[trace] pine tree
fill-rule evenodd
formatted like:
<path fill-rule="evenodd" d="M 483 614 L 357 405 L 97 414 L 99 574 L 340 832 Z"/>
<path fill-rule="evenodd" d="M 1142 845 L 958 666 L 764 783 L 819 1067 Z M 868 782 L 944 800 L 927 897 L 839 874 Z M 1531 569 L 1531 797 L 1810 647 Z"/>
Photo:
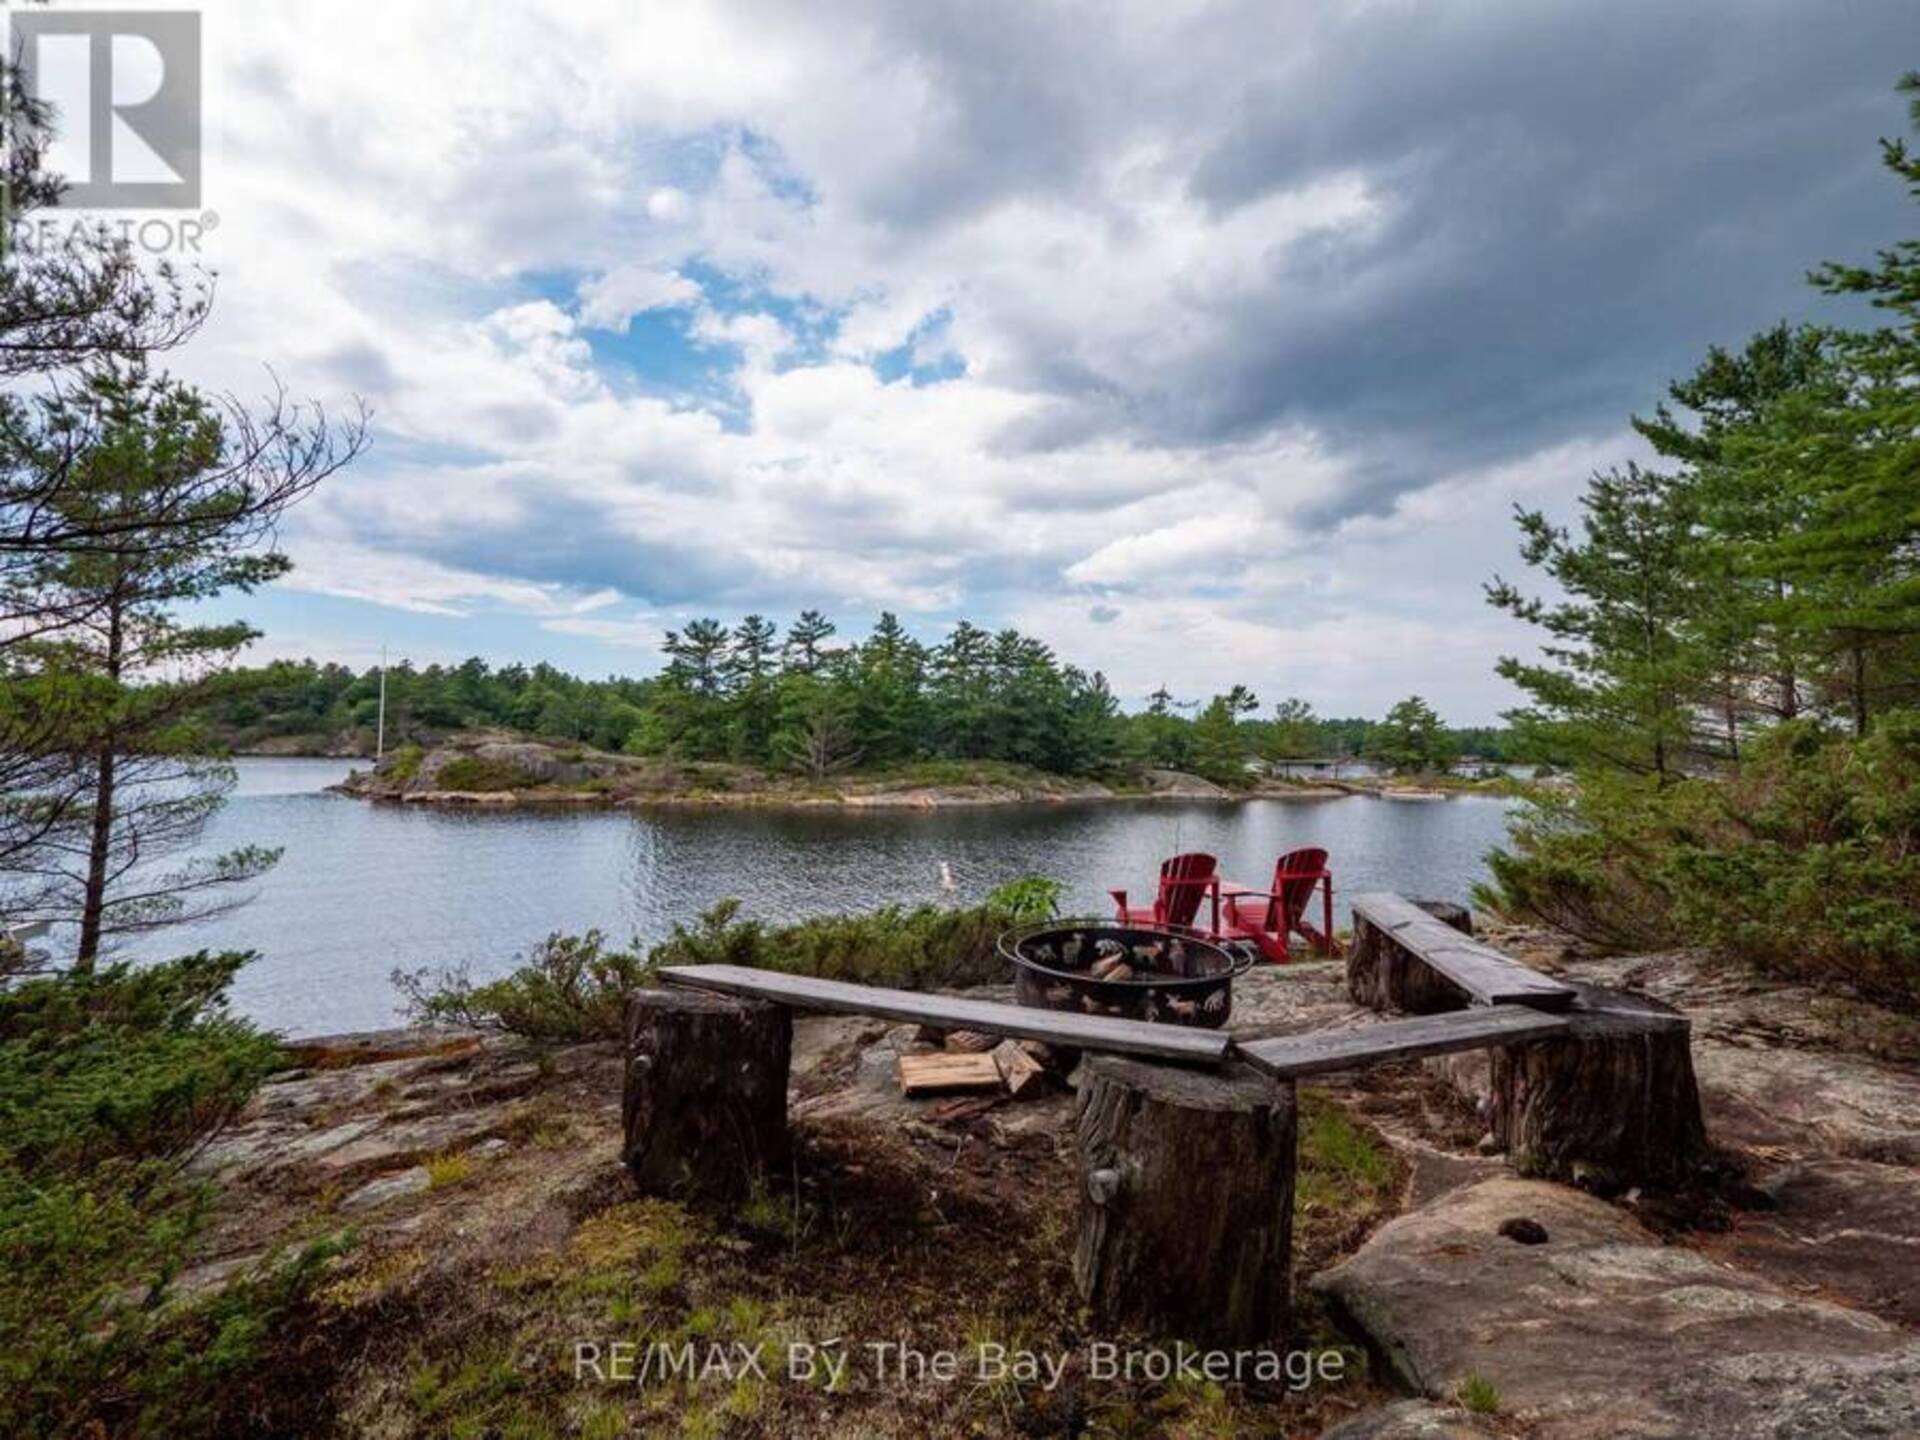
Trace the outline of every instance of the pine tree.
<path fill-rule="evenodd" d="M 1695 636 L 1712 670 L 1701 702 L 1718 720 L 1720 753 L 1737 759 L 1742 729 L 1753 720 L 1792 719 L 1814 701 L 1810 688 L 1815 657 L 1803 618 L 1807 596 L 1796 582 L 1796 567 L 1783 561 L 1781 545 L 1802 531 L 1813 515 L 1813 493 L 1797 466 L 1766 462 L 1754 454 L 1754 438 L 1791 398 L 1831 394 L 1835 371 L 1825 331 L 1781 325 L 1757 335 L 1737 353 L 1714 346 L 1693 375 L 1668 387 L 1671 400 L 1693 418 L 1689 425 L 1664 404 L 1633 424 L 1661 455 L 1684 464 L 1699 529 L 1690 553 L 1694 584 Z"/>
<path fill-rule="evenodd" d="M 1814 272 L 1813 281 L 1832 295 L 1865 295 L 1889 322 L 1869 332 L 1840 334 L 1834 342 L 1850 373 L 1848 394 L 1818 406 L 1808 403 L 1782 410 L 1760 455 L 1794 461 L 1818 494 L 1814 518 L 1780 551 L 1815 591 L 1809 619 L 1835 636 L 1855 731 L 1864 734 L 1876 709 L 1912 701 L 1920 692 L 1920 520 L 1920 240 L 1908 239 L 1882 250 L 1871 265 L 1830 264 Z M 1920 154 L 1896 138 L 1882 141 L 1882 163 L 1920 201 Z M 1900 83 L 1916 127 L 1920 127 L 1920 72 L 1911 72 Z"/>
<path fill-rule="evenodd" d="M 85 783 L 72 824 L 48 838 L 28 868 L 32 891 L 47 917 L 77 921 L 74 969 L 88 971 L 112 937 L 204 917 L 237 903 L 235 887 L 262 874 L 278 853 L 256 847 L 162 869 L 162 861 L 191 847 L 231 781 L 231 769 L 209 757 L 196 719 L 228 683 L 221 672 L 256 633 L 242 622 L 184 624 L 174 608 L 267 583 L 289 568 L 285 555 L 255 545 L 252 517 L 242 510 L 204 508 L 190 526 L 173 523 L 171 497 L 194 492 L 237 461 L 220 413 L 195 392 L 133 366 L 90 370 L 81 388 L 41 396 L 14 417 L 24 423 L 6 432 L 4 463 L 16 475 L 60 469 L 56 522 L 77 531 L 108 522 L 125 544 L 39 553 L 8 576 L 8 600 L 75 618 L 10 646 L 6 707 L 10 749 L 22 741 L 11 725 L 23 710 L 66 705 L 69 724 L 34 741 Z M 142 514 L 158 517 L 152 530 L 131 523 Z"/>
<path fill-rule="evenodd" d="M 1322 747 L 1319 723 L 1310 704 L 1302 699 L 1290 697 L 1275 705 L 1274 718 L 1268 728 L 1265 750 L 1268 760 L 1277 761 L 1317 757 Z"/>
<path fill-rule="evenodd" d="M 783 662 L 787 669 L 804 674 L 813 674 L 823 662 L 827 653 L 824 648 L 825 642 L 836 633 L 836 626 L 818 611 L 809 609 L 802 612 L 790 628 L 784 644 Z"/>
<path fill-rule="evenodd" d="M 1696 535 L 1694 498 L 1686 486 L 1666 476 L 1633 466 L 1593 477 L 1582 503 L 1584 515 L 1578 539 L 1537 512 L 1516 509 L 1524 560 L 1553 578 L 1567 598 L 1553 605 L 1528 596 L 1499 578 L 1486 588 L 1490 603 L 1548 632 L 1544 664 L 1503 656 L 1497 671 L 1528 694 L 1533 704 L 1508 713 L 1520 747 L 1531 757 L 1572 756 L 1576 761 L 1668 778 L 1680 772 L 1693 729 L 1693 710 L 1708 666 L 1687 627 L 1695 614 L 1697 590 L 1691 564 Z"/>
<path fill-rule="evenodd" d="M 1257 698 L 1245 686 L 1235 684 L 1227 694 L 1214 695 L 1192 726 L 1192 766 L 1198 773 L 1217 782 L 1232 783 L 1244 780 L 1249 747 L 1240 725 L 1240 717 L 1259 708 Z"/>
<path fill-rule="evenodd" d="M 855 650 L 852 660 L 853 712 L 851 722 L 864 758 L 882 764 L 914 759 L 923 746 L 926 722 L 925 693 L 927 658 L 925 649 L 908 634 L 895 615 L 883 611 L 869 637 Z"/>
<path fill-rule="evenodd" d="M 1438 716 L 1422 698 L 1416 695 L 1399 702 L 1391 708 L 1383 721 L 1369 729 L 1366 755 L 1397 773 L 1422 773 L 1444 769 L 1453 759 L 1453 747 Z"/>
<path fill-rule="evenodd" d="M 777 631 L 774 625 L 756 613 L 744 617 L 734 629 L 732 647 L 725 664 L 732 693 L 732 750 L 736 759 L 750 763 L 763 763 L 771 759 L 773 736 L 777 725 L 776 650 Z"/>

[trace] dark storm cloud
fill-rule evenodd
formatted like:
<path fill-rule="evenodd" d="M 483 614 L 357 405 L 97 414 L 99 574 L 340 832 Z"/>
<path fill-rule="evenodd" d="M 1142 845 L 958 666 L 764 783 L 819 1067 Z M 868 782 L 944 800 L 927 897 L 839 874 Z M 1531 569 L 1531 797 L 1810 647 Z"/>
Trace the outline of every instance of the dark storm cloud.
<path fill-rule="evenodd" d="M 1879 168 L 1875 138 L 1905 128 L 1892 83 L 1920 52 L 1920 9 L 1910 0 L 1864 0 L 1840 6 L 1749 0 L 1581 5 L 1515 0 L 1505 4 L 1213 7 L 1180 26 L 1132 33 L 1100 12 L 1041 7 L 887 7 L 873 19 L 880 47 L 897 47 L 937 98 L 921 121 L 913 167 L 859 198 L 872 217 L 902 230 L 939 230 L 962 212 L 1025 193 L 1067 194 L 1121 228 L 1137 221 L 1095 178 L 1122 148 L 1147 138 L 1216 217 L 1312 180 L 1357 172 L 1384 204 L 1383 221 L 1362 240 L 1342 231 L 1273 251 L 1256 292 L 1200 316 L 1213 338 L 1147 384 L 1043 315 L 996 316 L 1015 344 L 1008 370 L 1048 405 L 1000 438 L 1005 449 L 1057 450 L 1116 433 L 1153 443 L 1201 445 L 1304 422 L 1356 465 L 1359 482 L 1320 518 L 1369 507 L 1439 475 L 1618 426 L 1704 350 L 1781 319 L 1843 315 L 1804 285 L 1804 271 L 1826 258 L 1860 255 L 1902 233 L 1908 204 Z M 1142 275 L 1143 293 L 1170 277 Z"/>
<path fill-rule="evenodd" d="M 1874 137 L 1902 127 L 1891 86 L 1920 32 L 1920 10 L 1891 0 L 1837 8 L 1741 1 L 1735 4 L 1477 7 L 1469 12 L 1377 6 L 1321 35 L 1322 59 L 1283 88 L 1249 93 L 1243 118 L 1193 171 L 1194 193 L 1221 209 L 1329 171 L 1356 169 L 1384 181 L 1392 218 L 1363 253 L 1296 255 L 1274 275 L 1275 295 L 1289 302 L 1270 328 L 1242 327 L 1196 391 L 1206 399 L 1165 421 L 1219 436 L 1301 417 L 1366 462 L 1375 484 L 1344 498 L 1349 509 L 1457 466 L 1506 458 L 1575 433 L 1616 425 L 1714 342 L 1730 342 L 1783 316 L 1833 314 L 1804 283 L 1804 270 L 1828 256 L 1856 255 L 1901 233 L 1906 201 L 1880 170 Z"/>

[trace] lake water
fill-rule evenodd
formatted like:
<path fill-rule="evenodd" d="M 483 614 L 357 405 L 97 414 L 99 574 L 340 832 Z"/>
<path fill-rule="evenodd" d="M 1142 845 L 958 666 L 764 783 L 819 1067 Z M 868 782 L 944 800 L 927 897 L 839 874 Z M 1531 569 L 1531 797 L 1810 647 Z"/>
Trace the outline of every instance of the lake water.
<path fill-rule="evenodd" d="M 1483 855 L 1505 835 L 1506 800 L 1468 795 L 1423 804 L 1356 797 L 1229 804 L 1142 802 L 962 808 L 925 812 L 659 810 L 641 811 L 484 812 L 377 805 L 325 792 L 351 768 L 342 760 L 242 760 L 237 790 L 208 831 L 210 848 L 279 844 L 286 853 L 246 907 L 203 924 L 128 946 L 135 956 L 157 957 L 202 947 L 255 949 L 261 957 L 236 982 L 235 1007 L 265 1024 L 297 1035 L 377 1028 L 397 1019 L 392 969 L 466 964 L 477 978 L 505 971 L 524 948 L 551 932 L 600 928 L 616 939 L 656 940 L 721 898 L 739 897 L 747 913 L 773 920 L 901 902 L 972 901 L 1001 881 L 1037 871 L 1066 881 L 1073 910 L 1105 913 L 1109 886 L 1150 898 L 1159 860 L 1181 849 L 1205 850 L 1220 856 L 1224 873 L 1251 886 L 1266 883 L 1278 852 L 1310 843 L 1329 849 L 1337 896 L 1378 888 L 1459 901 L 1484 874 Z M 957 886 L 950 894 L 940 887 L 943 862 Z"/>

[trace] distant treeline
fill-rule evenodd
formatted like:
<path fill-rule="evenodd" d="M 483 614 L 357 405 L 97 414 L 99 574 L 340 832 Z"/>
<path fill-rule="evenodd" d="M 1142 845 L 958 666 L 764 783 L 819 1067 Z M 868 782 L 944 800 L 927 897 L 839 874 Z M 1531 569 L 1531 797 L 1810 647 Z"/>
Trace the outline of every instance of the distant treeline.
<path fill-rule="evenodd" d="M 391 664 L 386 675 L 388 745 L 467 728 L 496 727 L 633 754 L 730 761 L 823 775 L 856 765 L 875 767 L 930 760 L 1012 762 L 1060 774 L 1097 774 L 1128 765 L 1159 765 L 1235 780 L 1250 760 L 1372 756 L 1400 768 L 1425 768 L 1459 755 L 1504 760 L 1505 732 L 1485 727 L 1446 730 L 1421 701 L 1403 701 L 1386 720 L 1321 719 L 1302 700 L 1283 700 L 1263 717 L 1257 697 L 1244 685 L 1202 701 L 1183 701 L 1162 688 L 1140 712 L 1124 712 L 1101 674 L 1060 662 L 1046 644 L 1011 629 L 990 632 L 963 621 L 937 646 L 918 642 L 888 613 L 858 642 L 837 645 L 834 623 L 809 610 L 784 633 L 756 614 L 730 627 L 703 618 L 665 637 L 666 667 L 648 678 L 581 679 L 545 664 L 492 667 L 476 657 L 456 666 Z M 301 660 L 236 671 L 208 717 L 227 743 L 243 748 L 299 736 L 330 744 L 373 729 L 379 704 L 380 672 Z"/>

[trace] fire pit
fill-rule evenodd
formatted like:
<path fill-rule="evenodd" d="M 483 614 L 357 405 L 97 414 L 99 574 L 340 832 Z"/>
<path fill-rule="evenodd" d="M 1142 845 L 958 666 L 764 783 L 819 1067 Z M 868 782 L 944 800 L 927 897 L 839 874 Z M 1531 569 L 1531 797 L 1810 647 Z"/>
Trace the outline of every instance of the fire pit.
<path fill-rule="evenodd" d="M 1017 1001 L 1023 1005 L 1088 1014 L 1214 1028 L 1224 1025 L 1230 1015 L 1232 978 L 1251 967 L 1253 956 L 1236 954 L 1192 931 L 1169 927 L 1126 926 L 1099 919 L 1050 920 L 1003 933 L 998 949 L 1013 964 Z"/>

